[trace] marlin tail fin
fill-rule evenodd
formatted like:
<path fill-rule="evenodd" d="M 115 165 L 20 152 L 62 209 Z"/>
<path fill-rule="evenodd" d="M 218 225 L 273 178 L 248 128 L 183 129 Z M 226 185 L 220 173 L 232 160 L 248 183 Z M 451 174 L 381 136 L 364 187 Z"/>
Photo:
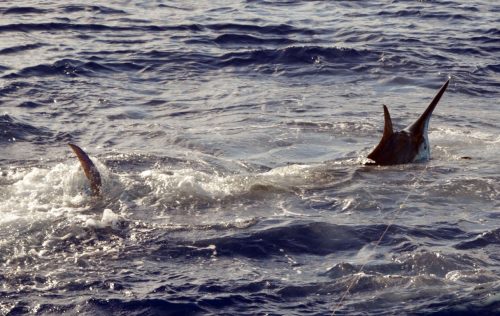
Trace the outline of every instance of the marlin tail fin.
<path fill-rule="evenodd" d="M 100 174 L 98 170 L 92 161 L 89 157 L 81 148 L 76 145 L 70 143 L 68 144 L 79 159 L 81 166 L 88 180 L 89 180 L 93 196 L 100 196 L 102 183 Z"/>

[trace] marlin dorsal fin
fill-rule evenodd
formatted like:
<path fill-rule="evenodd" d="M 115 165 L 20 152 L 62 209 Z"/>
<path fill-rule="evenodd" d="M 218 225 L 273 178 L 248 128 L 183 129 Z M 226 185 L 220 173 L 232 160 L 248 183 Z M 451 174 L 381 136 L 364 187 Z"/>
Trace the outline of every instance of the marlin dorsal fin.
<path fill-rule="evenodd" d="M 76 145 L 70 143 L 68 144 L 79 159 L 81 166 L 88 180 L 89 180 L 93 196 L 99 196 L 101 187 L 102 186 L 100 173 L 92 161 L 89 157 L 81 148 Z"/>
<path fill-rule="evenodd" d="M 384 125 L 383 138 L 389 138 L 393 133 L 393 128 L 392 121 L 390 115 L 390 114 L 386 105 L 383 105 L 384 113 Z"/>
<path fill-rule="evenodd" d="M 388 159 L 384 157 L 386 152 L 385 148 L 392 138 L 394 134 L 392 122 L 389 111 L 386 105 L 383 105 L 384 115 L 384 126 L 383 135 L 378 145 L 368 156 L 368 158 L 373 160 L 377 162 L 383 160 Z"/>

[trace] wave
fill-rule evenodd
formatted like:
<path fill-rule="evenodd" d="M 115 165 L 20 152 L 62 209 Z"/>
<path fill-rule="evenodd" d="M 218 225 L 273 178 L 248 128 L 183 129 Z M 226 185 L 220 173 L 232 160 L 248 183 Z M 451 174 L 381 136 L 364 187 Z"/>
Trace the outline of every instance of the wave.
<path fill-rule="evenodd" d="M 256 65 L 272 66 L 278 64 L 289 66 L 300 64 L 313 66 L 321 64 L 331 65 L 335 64 L 348 68 L 361 62 L 369 54 L 351 49 L 316 47 L 292 47 L 280 49 L 260 49 L 249 51 L 228 53 L 221 56 L 201 54 L 196 52 L 186 53 L 153 50 L 148 52 L 141 53 L 137 56 L 148 56 L 147 59 L 134 57 L 118 62 L 103 62 L 101 58 L 91 56 L 90 60 L 85 60 L 65 58 L 58 60 L 51 64 L 44 64 L 22 68 L 15 72 L 4 75 L 4 79 L 15 79 L 33 77 L 58 76 L 79 77 L 89 77 L 126 72 L 139 72 L 147 68 L 147 71 L 157 71 L 157 67 L 161 67 L 168 73 L 191 69 L 197 73 L 215 70 L 222 67 L 241 68 Z"/>
<path fill-rule="evenodd" d="M 109 7 L 104 6 L 90 5 L 66 5 L 55 8 L 55 11 L 63 13 L 88 12 L 110 15 L 117 14 L 126 14 L 126 11 Z M 33 7 L 26 7 L 20 6 L 18 7 L 14 6 L 4 9 L 0 9 L 0 13 L 7 15 L 17 15 L 40 14 L 44 14 L 54 11 L 41 8 Z"/>
<path fill-rule="evenodd" d="M 0 87 L 0 94 L 3 96 L 10 94 L 14 94 L 22 90 L 33 86 L 29 83 L 25 81 L 19 81 L 14 81 L 7 84 L 2 87 Z"/>
<path fill-rule="evenodd" d="M 296 223 L 284 222 L 285 226 L 267 228 L 260 230 L 254 230 L 250 233 L 244 232 L 218 238 L 195 241 L 194 245 L 201 248 L 214 244 L 217 248 L 217 256 L 240 256 L 252 258 L 265 258 L 278 255 L 281 256 L 285 253 L 290 254 L 303 254 L 320 255 L 322 256 L 341 251 L 348 251 L 359 250 L 369 243 L 378 239 L 386 227 L 383 225 L 365 226 L 361 225 L 357 226 L 353 226 L 330 224 L 322 222 L 317 222 L 305 223 L 303 221 Z M 389 243 L 399 243 L 398 239 L 394 239 Z"/>
<path fill-rule="evenodd" d="M 32 109 L 41 107 L 45 106 L 41 103 L 32 101 L 24 101 L 18 105 L 19 106 L 17 107 L 26 108 Z"/>
<path fill-rule="evenodd" d="M 221 45 L 285 45 L 294 43 L 296 41 L 286 38 L 264 38 L 250 35 L 242 34 L 224 34 L 217 36 L 214 40 L 214 42 Z"/>
<path fill-rule="evenodd" d="M 238 24 L 234 23 L 220 23 L 218 24 L 207 24 L 206 28 L 213 31 L 238 31 L 244 33 L 248 33 L 271 34 L 280 35 L 301 34 L 310 36 L 318 33 L 318 31 L 312 29 L 295 27 L 289 24 L 267 25 Z"/>
<path fill-rule="evenodd" d="M 0 116 L 0 143 L 8 143 L 22 141 L 40 142 L 44 143 L 46 139 L 53 136 L 52 132 L 45 128 L 38 128 L 34 126 L 19 120 L 6 114 Z"/>
<path fill-rule="evenodd" d="M 46 45 L 40 43 L 36 43 L 34 44 L 29 44 L 14 46 L 1 49 L 0 50 L 0 55 L 13 54 L 14 54 L 30 50 L 37 49 Z"/>
<path fill-rule="evenodd" d="M 500 229 L 495 229 L 490 231 L 484 232 L 477 235 L 470 240 L 461 242 L 454 246 L 457 249 L 464 250 L 482 248 L 492 245 L 500 245 Z"/>
<path fill-rule="evenodd" d="M 197 74 L 216 71 L 222 68 L 230 68 L 235 71 L 241 70 L 246 71 L 252 66 L 252 71 L 265 72 L 276 65 L 280 65 L 303 72 L 308 72 L 311 66 L 319 71 L 320 68 L 353 70 L 361 64 L 366 64 L 369 68 L 371 63 L 376 62 L 379 54 L 368 51 L 333 47 L 311 46 L 290 46 L 285 48 L 269 49 L 258 49 L 229 52 L 221 55 L 202 53 L 195 50 L 186 52 L 154 50 L 139 52 L 114 65 L 107 63 L 102 66 L 120 69 L 121 64 L 127 63 L 137 66 L 129 70 L 138 71 L 144 69 L 149 72 L 157 72 L 160 68 L 162 73 L 175 73 L 180 71 L 184 72 L 188 69 Z M 237 40 L 241 39 L 238 34 Z M 261 67 L 256 70 L 255 66 Z M 301 67 L 296 69 L 296 65 Z"/>
<path fill-rule="evenodd" d="M 101 32 L 105 31 L 116 32 L 130 31 L 151 32 L 180 31 L 201 31 L 203 27 L 196 24 L 167 26 L 157 25 L 111 25 L 91 23 L 74 23 L 52 22 L 46 23 L 15 23 L 0 25 L 0 32 L 35 32 L 46 31 L 53 32 L 80 31 Z"/>
<path fill-rule="evenodd" d="M 227 31 L 247 33 L 285 35 L 296 34 L 300 34 L 309 36 L 317 33 L 317 31 L 304 28 L 297 28 L 286 24 L 261 26 L 246 24 L 234 24 L 230 23 L 222 24 L 195 24 L 161 25 L 149 24 L 145 25 L 141 24 L 132 24 L 128 23 L 120 25 L 113 25 L 90 23 L 73 23 L 51 22 L 45 23 L 15 23 L 0 25 L 0 32 L 10 32 L 59 31 L 77 30 L 84 31 L 130 31 L 153 32 L 178 31 L 189 31 L 194 33 L 205 31 Z"/>
<path fill-rule="evenodd" d="M 82 12 L 80 11 L 87 12 L 91 12 L 101 14 L 111 15 L 122 14 L 127 14 L 127 12 L 123 10 L 118 9 L 100 5 L 99 6 L 95 5 L 78 5 L 74 4 L 72 5 L 68 5 L 60 6 L 59 8 L 62 12 L 67 13 Z"/>
<path fill-rule="evenodd" d="M 106 30 L 125 31 L 129 30 L 148 31 L 186 31 L 199 32 L 204 31 L 227 32 L 242 32 L 239 34 L 259 34 L 286 35 L 299 34 L 307 36 L 318 34 L 320 30 L 305 28 L 300 28 L 287 24 L 276 24 L 260 25 L 248 24 L 226 23 L 202 24 L 195 23 L 191 24 L 165 25 L 156 25 L 149 23 L 148 25 L 134 24 L 129 23 L 121 25 L 112 25 L 85 23 L 73 23 L 50 22 L 46 23 L 21 23 L 7 24 L 0 26 L 0 30 L 5 32 L 12 31 L 40 31 L 44 30 L 49 31 L 82 30 L 99 31 Z M 123 11 L 99 6 L 84 6 L 73 5 L 64 7 L 65 12 L 69 13 L 81 11 L 94 11 L 106 14 L 123 14 Z M 21 8 L 17 10 L 14 8 L 6 11 L 13 13 L 17 11 L 32 10 L 37 10 L 32 8 Z M 142 22 L 151 22 L 146 20 Z"/>
<path fill-rule="evenodd" d="M 139 300 L 135 299 L 127 300 L 105 298 L 107 299 L 91 299 L 85 303 L 85 309 L 94 314 L 107 313 L 113 314 L 122 312 L 129 315 L 141 315 L 145 313 L 152 315 L 181 315 L 203 313 L 205 310 L 195 303 L 187 303 L 171 302 L 165 299 L 145 299 Z M 79 311 L 82 307 L 80 305 L 78 309 Z"/>
<path fill-rule="evenodd" d="M 11 73 L 3 76 L 3 78 L 10 79 L 15 79 L 33 77 L 41 77 L 63 75 L 61 76 L 76 77 L 83 76 L 90 77 L 108 72 L 108 73 L 122 70 L 127 67 L 130 68 L 129 63 L 125 63 L 119 64 L 119 68 L 115 70 L 113 67 L 117 65 L 112 63 L 110 67 L 97 62 L 91 61 L 86 61 L 88 62 L 72 59 L 62 59 L 50 64 L 43 64 L 34 66 L 26 67 L 14 73 Z M 142 67 L 135 67 L 136 70 Z"/>
<path fill-rule="evenodd" d="M 436 11 L 428 12 L 424 10 L 416 9 L 409 9 L 407 10 L 389 11 L 383 10 L 378 13 L 379 16 L 390 17 L 416 17 L 420 19 L 428 19 L 451 20 L 458 20 L 471 21 L 473 18 L 464 14 L 460 14 L 458 13 L 452 14 L 448 12 L 438 12 Z"/>
<path fill-rule="evenodd" d="M 77 314 L 108 315 L 118 314 L 135 315 L 184 315 L 205 314 L 206 310 L 195 303 L 191 302 L 179 302 L 175 300 L 170 301 L 162 298 L 140 299 L 131 299 L 101 298 L 97 297 L 84 300 L 79 303 L 65 303 L 54 304 L 52 303 L 46 303 L 38 304 L 36 310 L 37 314 L 43 315 L 50 314 Z M 6 307 L 4 310 L 9 315 L 14 315 L 29 314 L 32 309 L 29 302 L 22 300 L 18 300 L 10 309 Z M 92 283 L 93 288 L 100 289 L 100 284 L 96 284 Z M 65 290 L 65 292 L 74 293 L 78 291 L 71 289 L 71 291 Z M 101 288 L 104 291 L 109 290 L 109 286 Z M 114 284 L 111 280 L 109 283 Z"/>
<path fill-rule="evenodd" d="M 369 51 L 365 51 L 348 48 L 327 47 L 315 46 L 292 46 L 287 48 L 277 49 L 263 49 L 239 52 L 233 52 L 221 55 L 219 65 L 226 67 L 244 66 L 256 64 L 281 64 L 290 65 L 299 64 L 332 63 L 330 64 L 340 63 L 359 64 L 364 58 L 372 61 L 377 59 Z"/>
<path fill-rule="evenodd" d="M 55 31 L 81 30 L 95 31 L 116 30 L 128 30 L 131 28 L 127 27 L 109 26 L 101 24 L 84 24 L 70 23 L 50 22 L 48 23 L 23 23 L 5 24 L 0 26 L 0 32 L 22 32 Z"/>
<path fill-rule="evenodd" d="M 0 9 L 0 13 L 7 15 L 13 14 L 14 15 L 36 14 L 42 14 L 47 12 L 49 11 L 41 8 L 31 7 L 18 7 L 14 6 L 4 9 Z"/>

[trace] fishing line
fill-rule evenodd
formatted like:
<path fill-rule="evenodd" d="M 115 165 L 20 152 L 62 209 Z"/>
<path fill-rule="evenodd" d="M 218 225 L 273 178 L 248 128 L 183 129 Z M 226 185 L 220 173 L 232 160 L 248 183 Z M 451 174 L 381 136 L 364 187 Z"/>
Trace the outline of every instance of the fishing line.
<path fill-rule="evenodd" d="M 375 243 L 373 250 L 376 250 L 387 233 L 390 228 L 394 223 L 402 209 L 404 209 L 409 198 L 412 194 L 416 188 L 424 173 L 427 169 L 427 164 L 421 172 L 416 175 L 413 179 L 414 183 L 412 187 L 404 199 L 400 202 L 395 203 L 395 206 L 399 204 L 399 206 L 394 213 L 392 217 L 377 241 Z M 364 269 L 368 262 L 364 262 L 361 266 L 355 276 L 346 289 L 343 293 L 339 301 L 336 305 L 332 313 L 332 316 L 335 315 L 338 310 L 342 305 L 347 296 L 352 288 L 359 280 Z M 380 211 L 383 211 L 384 206 L 379 207 Z M 373 200 L 372 193 L 368 192 L 368 193 Z"/>

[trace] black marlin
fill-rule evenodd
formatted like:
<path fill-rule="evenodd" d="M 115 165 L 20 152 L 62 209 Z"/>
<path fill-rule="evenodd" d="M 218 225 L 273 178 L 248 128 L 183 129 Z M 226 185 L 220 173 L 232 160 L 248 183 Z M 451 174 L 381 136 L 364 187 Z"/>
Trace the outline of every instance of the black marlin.
<path fill-rule="evenodd" d="M 425 161 L 430 159 L 430 149 L 428 137 L 428 128 L 431 115 L 433 111 L 449 84 L 449 79 L 440 89 L 424 113 L 420 116 L 416 122 L 402 130 L 394 132 L 390 115 L 387 107 L 383 104 L 384 114 L 384 122 L 385 120 L 383 135 L 381 140 L 377 147 L 367 157 L 375 162 L 369 164 L 375 165 L 389 165 L 409 163 L 412 162 Z"/>
<path fill-rule="evenodd" d="M 90 186 L 92 191 L 92 195 L 96 196 L 100 195 L 101 186 L 102 186 L 100 173 L 92 161 L 89 157 L 81 148 L 76 145 L 69 143 L 68 145 L 70 146 L 78 158 L 80 162 L 82 168 L 86 176 L 90 183 Z"/>

